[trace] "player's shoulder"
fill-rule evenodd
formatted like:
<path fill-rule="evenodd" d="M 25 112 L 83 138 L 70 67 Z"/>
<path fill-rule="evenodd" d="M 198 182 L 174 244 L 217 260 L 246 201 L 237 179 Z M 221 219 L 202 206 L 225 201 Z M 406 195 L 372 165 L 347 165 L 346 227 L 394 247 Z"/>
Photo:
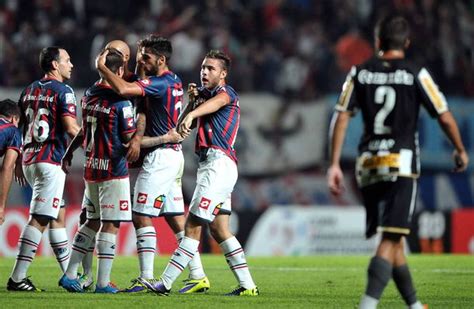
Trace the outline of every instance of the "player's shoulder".
<path fill-rule="evenodd" d="M 235 89 L 231 86 L 227 84 L 223 84 L 225 85 L 221 85 L 217 86 L 215 90 L 214 89 L 215 94 L 223 93 L 227 93 L 229 96 L 234 97 L 238 97 L 238 95 Z"/>

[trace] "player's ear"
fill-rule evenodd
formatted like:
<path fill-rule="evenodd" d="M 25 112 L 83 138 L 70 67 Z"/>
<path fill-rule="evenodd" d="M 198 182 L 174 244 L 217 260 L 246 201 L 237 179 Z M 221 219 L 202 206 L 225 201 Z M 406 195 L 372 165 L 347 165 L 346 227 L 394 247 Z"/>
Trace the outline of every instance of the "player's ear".
<path fill-rule="evenodd" d="M 117 75 L 122 78 L 124 74 L 124 67 L 122 66 L 118 68 Z"/>
<path fill-rule="evenodd" d="M 58 70 L 59 66 L 59 62 L 56 60 L 54 60 L 51 62 L 53 69 Z"/>
<path fill-rule="evenodd" d="M 225 69 L 223 69 L 220 74 L 220 78 L 223 79 L 225 79 L 227 75 L 227 70 Z"/>

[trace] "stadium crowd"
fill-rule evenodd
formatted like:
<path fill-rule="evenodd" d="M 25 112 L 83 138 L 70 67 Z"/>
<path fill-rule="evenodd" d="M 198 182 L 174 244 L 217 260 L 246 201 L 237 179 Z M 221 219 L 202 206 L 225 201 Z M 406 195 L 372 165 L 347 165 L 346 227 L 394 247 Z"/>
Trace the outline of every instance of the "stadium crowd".
<path fill-rule="evenodd" d="M 411 58 L 429 68 L 445 93 L 452 95 L 474 96 L 474 0 L 441 1 L 433 0 L 393 0 L 389 1 L 353 0 L 320 1 L 300 0 L 198 0 L 192 1 L 174 0 L 119 1 L 105 0 L 100 1 L 82 0 L 2 0 L 0 6 L 0 87 L 20 87 L 31 82 L 33 76 L 40 74 L 36 55 L 43 46 L 58 45 L 70 51 L 75 70 L 71 82 L 73 87 L 85 87 L 96 79 L 97 75 L 93 68 L 93 60 L 99 49 L 112 39 L 123 39 L 134 48 L 138 39 L 149 33 L 156 33 L 172 39 L 174 50 L 172 65 L 185 83 L 198 79 L 199 66 L 203 54 L 211 48 L 223 49 L 230 54 L 234 62 L 231 83 L 242 92 L 250 91 L 279 93 L 286 98 L 308 100 L 330 92 L 337 92 L 350 66 L 366 59 L 372 54 L 372 30 L 377 17 L 386 12 L 399 12 L 405 15 L 413 25 L 412 47 L 409 52 Z"/>

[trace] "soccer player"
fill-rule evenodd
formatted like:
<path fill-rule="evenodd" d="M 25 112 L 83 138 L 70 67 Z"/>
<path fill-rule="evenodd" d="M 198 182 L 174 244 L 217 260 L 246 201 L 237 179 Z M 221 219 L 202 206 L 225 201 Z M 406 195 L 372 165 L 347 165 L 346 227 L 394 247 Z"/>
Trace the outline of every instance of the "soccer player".
<path fill-rule="evenodd" d="M 247 265 L 243 249 L 238 241 L 229 229 L 229 218 L 231 211 L 231 194 L 238 177 L 236 152 L 233 147 L 239 126 L 240 116 L 239 97 L 233 88 L 226 84 L 226 79 L 230 66 L 230 58 L 221 51 L 212 50 L 207 54 L 202 63 L 200 75 L 202 88 L 198 90 L 192 83 L 188 90 L 190 97 L 189 106 L 199 105 L 185 115 L 178 128 L 178 132 L 186 136 L 190 133 L 193 123 L 197 118 L 198 124 L 196 146 L 196 151 L 199 156 L 199 165 L 197 173 L 197 182 L 190 206 L 190 212 L 187 218 L 185 228 L 185 235 L 168 264 L 159 281 L 154 284 L 144 281 L 148 288 L 161 295 L 168 295 L 174 282 L 192 259 L 199 246 L 201 235 L 202 225 L 208 224 L 213 238 L 217 241 L 225 256 L 227 262 L 238 282 L 237 288 L 225 295 L 232 296 L 259 296 L 259 291 L 253 280 Z"/>
<path fill-rule="evenodd" d="M 33 191 L 32 200 L 30 206 L 30 220 L 23 230 L 19 240 L 19 251 L 13 271 L 7 285 L 7 289 L 11 291 L 39 291 L 27 276 L 27 270 L 33 260 L 45 228 L 50 224 L 49 234 L 51 245 L 62 270 L 66 269 L 69 256 L 68 240 L 64 223 L 64 208 L 60 209 L 65 180 L 65 174 L 62 170 L 60 164 L 67 145 L 67 136 L 74 137 L 80 129 L 76 121 L 76 99 L 73 90 L 63 82 L 70 79 L 73 66 L 66 50 L 54 46 L 42 49 L 39 58 L 40 65 L 45 74 L 43 78 L 30 84 L 22 93 L 19 102 L 23 119 L 20 123 L 23 124 L 23 167 L 25 176 Z"/>
<path fill-rule="evenodd" d="M 20 156 L 20 148 L 22 143 L 20 130 L 18 129 L 18 125 L 20 118 L 20 110 L 17 104 L 11 100 L 8 99 L 0 101 L 0 157 L 4 157 L 1 169 L 0 170 L 0 225 L 4 222 L 5 216 L 5 211 L 8 195 L 11 185 L 16 162 L 18 157 Z"/>
<path fill-rule="evenodd" d="M 93 281 L 92 269 L 93 257 L 93 253 L 95 246 L 95 239 L 92 239 L 90 246 L 87 249 L 87 254 L 82 258 L 83 273 L 79 279 L 83 288 L 88 289 L 92 287 Z M 108 43 L 105 47 L 105 49 L 114 49 L 123 55 L 123 64 L 124 70 L 123 79 L 132 78 L 133 73 L 128 70 L 128 63 L 130 56 L 130 48 L 124 41 L 120 40 L 113 40 Z M 86 208 L 83 208 L 81 214 L 80 218 L 79 227 L 83 225 L 87 219 L 87 214 Z M 131 157 L 132 161 L 136 160 L 136 157 Z M 71 256 L 75 253 L 73 252 Z"/>
<path fill-rule="evenodd" d="M 367 213 L 366 238 L 372 237 L 379 230 L 382 234 L 381 241 L 368 267 L 368 281 L 365 292 L 360 303 L 360 308 L 376 308 L 384 289 L 392 277 L 401 295 L 409 308 L 423 308 L 418 300 L 404 253 L 404 237 L 409 234 L 412 217 L 415 209 L 417 189 L 417 179 L 420 173 L 417 127 L 418 116 L 421 105 L 436 119 L 454 147 L 453 157 L 456 165 L 454 171 L 459 172 L 465 170 L 469 160 L 460 136 L 456 122 L 448 108 L 448 104 L 427 70 L 413 65 L 405 59 L 405 51 L 409 45 L 409 24 L 402 16 L 391 16 L 383 19 L 377 24 L 375 42 L 378 53 L 365 63 L 351 69 L 337 103 L 330 131 L 331 140 L 330 165 L 328 172 L 328 185 L 332 194 L 339 195 L 343 192 L 343 175 L 339 162 L 346 129 L 350 118 L 357 110 L 361 110 L 365 129 L 359 144 L 360 153 L 356 165 L 357 180 Z"/>
<path fill-rule="evenodd" d="M 100 231 L 97 235 L 97 251 L 98 263 L 96 293 L 117 293 L 118 289 L 110 282 L 110 274 L 115 253 L 116 235 L 122 221 L 131 221 L 130 187 L 127 161 L 125 157 L 127 149 L 122 145 L 129 142 L 135 131 L 135 121 L 131 102 L 116 94 L 102 77 L 98 82 L 89 88 L 86 92 L 82 102 L 83 116 L 83 133 L 76 138 L 83 143 L 86 159 L 84 172 L 85 186 L 83 205 L 87 211 L 87 221 L 77 232 L 73 245 L 73 253 L 69 267 L 58 283 L 71 292 L 82 292 L 83 288 L 77 278 L 77 269 L 100 227 Z M 116 50 L 109 49 L 104 65 L 121 79 L 124 73 L 124 66 L 123 55 Z M 79 143 L 75 140 L 74 145 L 69 148 L 65 157 L 68 161 L 70 156 Z"/>
<path fill-rule="evenodd" d="M 153 217 L 164 216 L 179 242 L 184 235 L 184 204 L 182 195 L 181 180 L 184 164 L 184 159 L 179 142 L 171 141 L 149 148 L 139 172 L 134 191 L 133 212 L 133 221 L 137 237 L 137 248 L 139 260 L 140 272 L 139 278 L 132 280 L 132 285 L 123 292 L 137 292 L 146 291 L 145 282 L 151 285 L 156 282 L 153 272 L 156 247 L 156 232 L 151 221 Z M 98 69 L 111 85 L 120 95 L 146 97 L 145 106 L 140 109 L 141 114 L 146 113 L 145 137 L 160 137 L 176 127 L 177 121 L 182 109 L 183 92 L 182 83 L 179 77 L 169 70 L 168 63 L 172 53 L 172 47 L 169 40 L 152 35 L 139 43 L 139 66 L 138 71 L 143 70 L 148 77 L 132 83 L 127 82 L 114 75 L 103 64 L 103 59 L 107 53 L 102 54 L 97 61 Z M 209 289 L 210 285 L 202 266 L 197 246 L 195 257 L 190 265 L 190 277 L 182 291 L 188 293 L 204 291 Z M 149 147 L 145 139 L 140 142 L 142 147 Z"/>

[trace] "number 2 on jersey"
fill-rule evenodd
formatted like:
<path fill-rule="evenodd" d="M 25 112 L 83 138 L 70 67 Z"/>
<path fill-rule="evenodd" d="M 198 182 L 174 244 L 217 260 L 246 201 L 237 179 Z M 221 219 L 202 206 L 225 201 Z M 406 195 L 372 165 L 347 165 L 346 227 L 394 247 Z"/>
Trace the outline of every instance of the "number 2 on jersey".
<path fill-rule="evenodd" d="M 383 104 L 382 108 L 379 110 L 375 116 L 374 123 L 374 133 L 380 135 L 387 134 L 391 134 L 391 128 L 384 124 L 386 119 L 395 106 L 396 100 L 396 92 L 394 88 L 390 86 L 380 86 L 376 88 L 375 93 L 374 102 L 378 104 Z"/>

